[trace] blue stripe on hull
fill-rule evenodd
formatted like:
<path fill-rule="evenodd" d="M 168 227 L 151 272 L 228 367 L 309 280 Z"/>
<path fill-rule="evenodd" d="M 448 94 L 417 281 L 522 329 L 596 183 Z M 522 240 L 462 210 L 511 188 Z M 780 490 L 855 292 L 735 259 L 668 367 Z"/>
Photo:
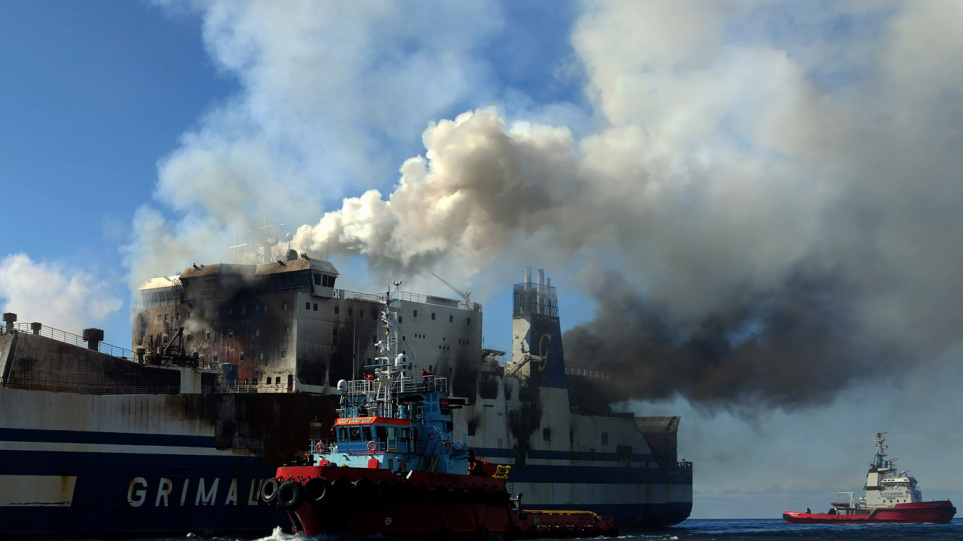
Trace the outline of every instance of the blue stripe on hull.
<path fill-rule="evenodd" d="M 128 445 L 168 446 L 213 448 L 216 440 L 211 436 L 193 436 L 181 435 L 80 431 L 33 429 L 18 429 L 0 428 L 0 441 L 11 441 L 57 443 Z"/>
<path fill-rule="evenodd" d="M 677 468 L 649 468 L 638 466 L 623 466 L 612 453 L 610 458 L 596 457 L 593 465 L 544 465 L 527 463 L 524 467 L 513 466 L 508 480 L 517 482 L 540 483 L 641 484 L 692 484 L 692 470 Z M 514 454 L 510 451 L 503 453 L 496 449 L 485 448 L 479 450 L 478 454 L 490 459 L 500 456 L 504 458 L 514 458 Z M 587 460 L 580 457 L 585 453 L 572 453 L 558 452 L 559 460 Z M 533 460 L 540 458 L 536 452 L 531 452 L 527 455 Z"/>
<path fill-rule="evenodd" d="M 690 472 L 683 470 L 654 469 L 637 467 L 548 466 L 527 464 L 524 468 L 513 467 L 509 476 L 509 482 L 544 483 L 631 484 L 691 484 L 692 477 Z"/>
<path fill-rule="evenodd" d="M 605 462 L 616 462 L 620 460 L 619 456 L 615 453 L 544 450 L 529 450 L 525 455 L 531 460 L 571 460 Z M 482 448 L 471 447 L 480 455 L 490 459 L 514 459 L 518 453 L 514 449 Z M 656 462 L 656 458 L 651 454 L 634 453 L 631 457 L 632 462 Z"/>

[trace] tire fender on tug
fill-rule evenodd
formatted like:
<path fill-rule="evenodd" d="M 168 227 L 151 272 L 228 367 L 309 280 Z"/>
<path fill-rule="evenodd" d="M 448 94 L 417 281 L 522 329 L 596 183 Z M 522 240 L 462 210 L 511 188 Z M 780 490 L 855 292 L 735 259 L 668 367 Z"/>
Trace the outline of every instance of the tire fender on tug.
<path fill-rule="evenodd" d="M 305 499 L 313 503 L 319 503 L 325 500 L 329 495 L 331 489 L 328 483 L 324 478 L 317 477 L 308 480 L 304 485 L 304 489 Z"/>
<path fill-rule="evenodd" d="M 333 494 L 335 498 L 339 499 L 347 497 L 353 492 L 354 486 L 346 477 L 338 477 L 331 485 Z"/>
<path fill-rule="evenodd" d="M 258 494 L 258 503 L 263 506 L 272 509 L 276 507 L 277 503 L 279 484 L 275 478 L 271 478 L 262 480 Z"/>
<path fill-rule="evenodd" d="M 303 486 L 297 481 L 291 479 L 280 484 L 277 491 L 278 507 L 285 510 L 295 510 L 301 507 L 304 501 Z"/>

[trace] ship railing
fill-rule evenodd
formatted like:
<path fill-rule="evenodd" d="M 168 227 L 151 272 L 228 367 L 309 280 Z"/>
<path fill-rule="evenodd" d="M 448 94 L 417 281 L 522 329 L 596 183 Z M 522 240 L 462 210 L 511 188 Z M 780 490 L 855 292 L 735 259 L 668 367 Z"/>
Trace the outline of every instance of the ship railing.
<path fill-rule="evenodd" d="M 402 291 L 398 291 L 392 294 L 394 299 L 410 302 L 429 305 L 443 306 L 452 308 L 480 310 L 480 305 L 474 302 L 468 303 L 458 300 L 435 296 L 413 293 Z M 384 294 L 377 294 L 358 292 L 340 289 L 335 289 L 334 294 L 335 298 L 350 299 L 356 299 L 375 302 L 383 302 L 384 298 Z"/>
<path fill-rule="evenodd" d="M 33 334 L 56 340 L 60 342 L 82 347 L 87 348 L 87 341 L 81 336 L 51 327 L 45 326 L 40 326 L 34 327 L 34 323 L 13 323 L 13 329 L 24 334 Z M 128 360 L 133 358 L 133 352 L 130 350 L 102 342 L 99 342 L 97 351 L 115 357 L 123 358 Z M 0 326 L 0 333 L 4 334 L 8 332 L 6 327 Z"/>
<path fill-rule="evenodd" d="M 314 439 L 310 440 L 310 452 L 315 454 L 328 453 L 339 453 L 339 447 L 337 439 L 333 438 L 325 438 L 323 439 Z"/>
<path fill-rule="evenodd" d="M 411 393 L 433 391 L 448 393 L 448 387 L 447 378 L 430 375 L 412 375 L 399 379 L 392 384 L 391 392 L 395 394 L 402 393 Z M 347 382 L 347 388 L 346 395 L 351 396 L 367 396 L 376 394 L 383 390 L 382 383 L 377 380 L 352 380 Z"/>
<path fill-rule="evenodd" d="M 523 283 L 514 285 L 514 315 L 541 314 L 553 317 L 558 317 L 558 310 L 556 288 L 548 285 L 532 283 Z"/>

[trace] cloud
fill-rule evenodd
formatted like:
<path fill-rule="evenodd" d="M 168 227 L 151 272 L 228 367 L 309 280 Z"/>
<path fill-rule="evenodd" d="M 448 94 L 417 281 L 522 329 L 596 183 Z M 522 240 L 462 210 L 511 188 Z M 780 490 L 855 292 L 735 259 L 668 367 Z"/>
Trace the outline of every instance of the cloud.
<path fill-rule="evenodd" d="M 3 301 L 3 312 L 17 313 L 19 323 L 40 322 L 45 326 L 79 334 L 80 330 L 94 325 L 122 307 L 122 301 L 109 294 L 107 286 L 94 276 L 80 270 L 70 269 L 58 262 L 36 262 L 24 254 L 13 254 L 0 259 L 0 297 Z"/>

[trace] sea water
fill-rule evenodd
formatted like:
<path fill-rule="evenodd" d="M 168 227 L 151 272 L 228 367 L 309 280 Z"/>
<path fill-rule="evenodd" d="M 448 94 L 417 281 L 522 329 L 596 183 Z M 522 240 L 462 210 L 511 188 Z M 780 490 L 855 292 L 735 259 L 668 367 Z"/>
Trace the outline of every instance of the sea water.
<path fill-rule="evenodd" d="M 811 525 L 789 524 L 779 519 L 738 519 L 726 520 L 690 519 L 672 528 L 637 530 L 623 529 L 616 539 L 631 541 L 792 541 L 819 540 L 870 541 L 963 540 L 963 518 L 944 525 L 924 524 L 879 524 Z M 322 536 L 309 538 L 299 535 L 287 534 L 278 530 L 269 535 L 262 537 L 210 537 L 195 535 L 157 539 L 130 539 L 126 541 L 332 541 L 336 538 Z M 601 540 L 610 538 L 597 537 L 592 539 Z M 375 537 L 375 541 L 382 539 Z"/>
<path fill-rule="evenodd" d="M 944 525 L 924 524 L 879 524 L 813 525 L 789 524 L 780 519 L 754 519 L 708 520 L 690 519 L 674 527 L 658 529 L 623 529 L 617 539 L 631 541 L 744 541 L 823 540 L 868 541 L 963 540 L 963 518 Z M 326 537 L 308 538 L 276 531 L 271 535 L 258 539 L 217 538 L 211 541 L 326 541 Z M 164 541 L 185 541 L 184 537 Z"/>

